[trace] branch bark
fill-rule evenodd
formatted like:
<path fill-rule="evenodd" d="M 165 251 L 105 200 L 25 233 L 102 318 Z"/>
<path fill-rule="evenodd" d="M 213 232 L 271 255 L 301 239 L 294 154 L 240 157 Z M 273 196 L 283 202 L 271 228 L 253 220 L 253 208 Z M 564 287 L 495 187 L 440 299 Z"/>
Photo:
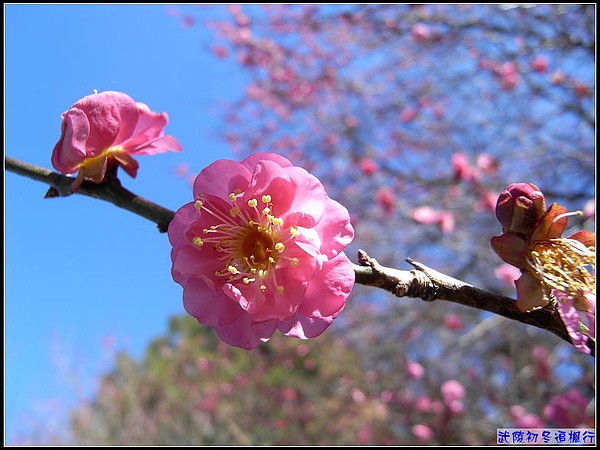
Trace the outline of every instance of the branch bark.
<path fill-rule="evenodd" d="M 518 309 L 514 299 L 482 290 L 430 268 L 409 258 L 406 260 L 416 269 L 408 271 L 385 267 L 378 264 L 376 260 L 363 251 L 359 249 L 358 258 L 359 264 L 354 266 L 357 283 L 381 288 L 399 297 L 419 298 L 425 301 L 444 300 L 489 312 L 549 331 L 572 345 L 571 339 L 557 309 L 551 306 L 530 312 L 523 312 Z M 595 356 L 595 339 L 589 338 L 587 344 L 592 356 Z"/>
<path fill-rule="evenodd" d="M 398 297 L 420 298 L 425 301 L 444 300 L 492 313 L 549 331 L 572 345 L 569 334 L 556 308 L 550 307 L 544 308 L 528 313 L 518 310 L 514 299 L 482 290 L 430 268 L 409 258 L 406 260 L 415 268 L 409 271 L 390 268 L 382 266 L 365 252 L 359 249 L 358 256 L 358 264 L 353 264 L 356 279 L 356 283 L 383 289 Z M 143 217 L 157 224 L 158 230 L 162 233 L 166 232 L 175 212 L 138 196 L 123 188 L 118 178 L 112 177 L 101 184 L 85 181 L 75 193 L 106 201 Z M 5 156 L 5 166 L 7 170 L 46 184 L 50 186 L 46 198 L 72 195 L 71 186 L 76 179 Z M 592 356 L 595 356 L 595 339 L 590 338 L 587 344 Z"/>

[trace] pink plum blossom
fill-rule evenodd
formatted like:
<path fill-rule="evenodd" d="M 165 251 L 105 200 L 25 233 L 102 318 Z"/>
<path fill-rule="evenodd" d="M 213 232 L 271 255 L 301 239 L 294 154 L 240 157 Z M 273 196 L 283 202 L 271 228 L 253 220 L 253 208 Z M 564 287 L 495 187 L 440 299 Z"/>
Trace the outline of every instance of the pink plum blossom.
<path fill-rule="evenodd" d="M 179 152 L 183 149 L 174 137 L 164 135 L 164 129 L 169 121 L 166 113 L 155 113 L 145 104 L 136 102 L 123 92 L 106 91 L 89 95 L 77 102 L 62 115 L 61 137 L 54 147 L 51 160 L 54 167 L 63 174 L 79 173 L 71 188 L 76 191 L 86 177 L 98 184 L 104 180 L 109 165 L 122 167 L 132 177 L 136 176 L 139 165 L 133 156 L 140 155 L 151 155 L 171 151 Z"/>
<path fill-rule="evenodd" d="M 470 164 L 466 155 L 459 152 L 455 152 L 451 157 L 450 163 L 454 171 L 454 179 L 459 182 L 461 181 L 472 182 L 477 182 L 481 178 L 481 174 L 479 169 L 475 167 Z"/>
<path fill-rule="evenodd" d="M 415 108 L 405 108 L 400 114 L 400 120 L 403 122 L 410 122 L 416 118 L 418 114 L 419 111 Z"/>
<path fill-rule="evenodd" d="M 595 295 L 595 233 L 584 229 L 564 239 L 562 234 L 567 225 L 567 217 L 576 213 L 568 213 L 565 208 L 555 203 L 546 209 L 544 196 L 535 185 L 528 183 L 516 183 L 511 185 L 499 196 L 495 213 L 502 226 L 503 233 L 492 238 L 490 243 L 494 251 L 507 263 L 521 270 L 522 275 L 515 281 L 517 296 L 516 306 L 522 311 L 532 311 L 548 304 L 550 299 L 555 297 L 558 292 L 573 300 L 574 307 L 580 311 L 589 311 L 589 305 L 586 294 Z"/>
<path fill-rule="evenodd" d="M 461 412 L 463 408 L 462 400 L 464 397 L 466 392 L 464 388 L 461 383 L 456 380 L 448 380 L 442 384 L 441 389 L 442 396 L 444 402 L 451 412 L 457 413 Z"/>
<path fill-rule="evenodd" d="M 459 315 L 457 314 L 450 313 L 445 316 L 444 320 L 444 324 L 448 329 L 453 330 L 458 330 L 462 328 L 463 324 L 461 319 Z"/>
<path fill-rule="evenodd" d="M 441 218 L 440 213 L 436 210 L 428 206 L 421 206 L 423 207 L 418 207 L 413 210 L 412 215 L 414 220 L 419 223 L 426 224 L 435 224 L 439 222 Z"/>
<path fill-rule="evenodd" d="M 376 200 L 379 206 L 383 209 L 386 214 L 391 214 L 394 212 L 396 205 L 396 197 L 394 192 L 391 188 L 385 187 L 380 187 L 376 194 Z"/>
<path fill-rule="evenodd" d="M 433 431 L 428 425 L 422 424 L 415 424 L 412 428 L 412 432 L 415 437 L 419 439 L 420 442 L 427 442 L 432 440 L 434 435 Z"/>
<path fill-rule="evenodd" d="M 531 69 L 535 71 L 543 74 L 547 73 L 549 65 L 548 58 L 540 55 L 541 56 L 536 56 L 532 61 L 531 59 L 530 65 Z"/>
<path fill-rule="evenodd" d="M 546 425 L 539 417 L 526 411 L 525 408 L 519 405 L 515 405 L 510 408 L 510 415 L 516 427 L 523 428 L 533 429 L 534 428 L 544 428 Z"/>
<path fill-rule="evenodd" d="M 567 427 L 572 428 L 581 426 L 586 418 L 586 409 L 588 401 L 580 392 L 577 388 L 574 387 L 565 393 L 554 396 L 544 408 L 544 417 L 553 422 L 560 427 Z"/>
<path fill-rule="evenodd" d="M 411 28 L 411 32 L 414 39 L 418 42 L 424 42 L 430 37 L 431 33 L 429 26 L 421 23 L 416 23 Z"/>
<path fill-rule="evenodd" d="M 489 174 L 496 174 L 498 167 L 498 161 L 492 156 L 486 153 L 478 155 L 476 162 L 477 166 L 485 172 Z"/>
<path fill-rule="evenodd" d="M 497 279 L 501 281 L 503 285 L 510 286 L 514 286 L 514 281 L 521 277 L 521 271 L 517 268 L 509 264 L 504 263 L 494 269 L 494 275 Z"/>
<path fill-rule="evenodd" d="M 428 206 L 424 206 L 413 209 L 412 216 L 416 222 L 424 224 L 435 224 L 439 225 L 441 230 L 444 234 L 448 234 L 452 232 L 454 228 L 454 217 L 452 213 L 448 211 L 442 211 L 436 210 Z"/>
<path fill-rule="evenodd" d="M 502 64 L 498 70 L 498 72 L 500 79 L 500 84 L 503 90 L 510 90 L 514 88 L 518 83 L 519 79 L 518 70 L 516 63 L 512 62 L 507 62 Z"/>
<path fill-rule="evenodd" d="M 360 166 L 363 173 L 363 174 L 368 175 L 372 175 L 376 172 L 378 168 L 377 164 L 373 159 L 365 157 L 366 158 L 361 159 L 360 162 Z"/>
<path fill-rule="evenodd" d="M 573 87 L 575 92 L 576 96 L 580 98 L 587 97 L 591 96 L 591 89 L 587 84 L 580 82 L 575 82 Z"/>
<path fill-rule="evenodd" d="M 406 366 L 406 371 L 409 378 L 415 379 L 419 379 L 423 377 L 425 370 L 423 366 L 417 362 L 411 361 L 413 362 L 408 362 Z"/>
<path fill-rule="evenodd" d="M 269 339 L 277 329 L 287 336 L 304 339 L 318 336 L 326 330 L 342 310 L 354 284 L 354 272 L 351 262 L 342 251 L 353 240 L 354 232 L 347 209 L 328 197 L 321 183 L 304 169 L 295 166 L 287 159 L 272 153 L 256 153 L 241 161 L 218 160 L 200 172 L 193 185 L 194 200 L 179 209 L 169 227 L 168 234 L 172 249 L 172 274 L 175 281 L 182 285 L 184 308 L 202 324 L 213 327 L 222 340 L 231 345 L 250 349 Z"/>

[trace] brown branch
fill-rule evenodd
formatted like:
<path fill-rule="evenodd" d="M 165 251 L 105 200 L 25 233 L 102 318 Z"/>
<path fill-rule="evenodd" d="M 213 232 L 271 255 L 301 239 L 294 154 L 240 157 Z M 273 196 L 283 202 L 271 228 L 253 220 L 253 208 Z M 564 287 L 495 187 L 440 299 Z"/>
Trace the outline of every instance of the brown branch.
<path fill-rule="evenodd" d="M 167 231 L 170 222 L 174 216 L 174 212 L 134 194 L 123 187 L 119 179 L 111 176 L 100 185 L 86 180 L 75 193 L 106 201 L 127 210 L 156 223 L 159 231 L 163 233 Z M 49 170 L 5 156 L 5 169 L 51 186 L 45 196 L 47 198 L 72 195 L 71 187 L 75 179 Z"/>
<path fill-rule="evenodd" d="M 443 300 L 452 302 L 489 312 L 549 331 L 572 345 L 571 339 L 557 309 L 551 306 L 531 312 L 523 312 L 518 309 L 514 299 L 482 290 L 446 275 L 408 258 L 407 261 L 416 268 L 409 271 L 390 268 L 379 265 L 375 259 L 368 256 L 366 252 L 359 250 L 358 255 L 359 265 L 354 266 L 357 283 L 381 288 L 399 297 L 420 298 L 425 301 Z M 590 337 L 587 344 L 592 356 L 595 356 L 595 339 Z"/>
<path fill-rule="evenodd" d="M 381 266 L 375 259 L 368 256 L 364 251 L 360 250 L 358 254 L 358 264 L 353 264 L 356 277 L 356 283 L 381 288 L 399 297 L 421 298 L 426 301 L 445 300 L 492 313 L 549 331 L 572 345 L 571 339 L 557 310 L 549 307 L 527 313 L 518 310 L 514 299 L 484 291 L 446 275 L 410 259 L 406 259 L 415 269 L 410 271 L 400 270 Z M 85 181 L 76 193 L 109 202 L 143 217 L 156 223 L 160 232 L 166 232 L 169 224 L 174 216 L 174 212 L 136 195 L 125 189 L 117 178 L 113 177 L 100 184 Z M 11 158 L 5 157 L 5 168 L 10 171 L 47 184 L 51 186 L 45 198 L 72 195 L 71 186 L 75 179 Z M 595 355 L 595 339 L 590 338 L 587 344 L 591 351 L 591 355 Z"/>

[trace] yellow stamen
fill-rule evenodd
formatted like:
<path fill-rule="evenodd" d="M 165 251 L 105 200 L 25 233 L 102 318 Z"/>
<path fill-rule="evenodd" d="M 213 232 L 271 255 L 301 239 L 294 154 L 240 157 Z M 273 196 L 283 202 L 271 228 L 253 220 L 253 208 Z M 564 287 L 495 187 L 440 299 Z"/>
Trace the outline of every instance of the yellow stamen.
<path fill-rule="evenodd" d="M 576 300 L 582 298 L 585 292 L 595 293 L 595 247 L 589 248 L 577 240 L 564 238 L 553 239 L 533 242 L 530 246 L 526 259 L 531 272 L 541 283 L 546 295 L 553 289 L 559 291 Z"/>
<path fill-rule="evenodd" d="M 289 242 L 301 234 L 296 227 L 290 228 L 290 237 L 281 239 L 280 235 L 284 220 L 271 214 L 273 206 L 271 196 L 267 194 L 260 197 L 264 207 L 259 210 L 257 198 L 251 198 L 246 202 L 247 206 L 236 202 L 243 193 L 237 189 L 227 195 L 230 202 L 229 209 L 214 205 L 202 195 L 197 196 L 194 204 L 195 208 L 205 213 L 202 232 L 202 236 L 191 236 L 191 244 L 200 247 L 209 246 L 219 254 L 219 260 L 225 264 L 214 275 L 229 283 L 242 283 L 247 285 L 258 280 L 260 292 L 268 292 L 271 285 L 275 287 L 277 293 L 283 295 L 284 287 L 277 282 L 276 276 L 279 266 L 293 268 L 299 265 L 299 258 L 291 258 L 285 254 Z"/>

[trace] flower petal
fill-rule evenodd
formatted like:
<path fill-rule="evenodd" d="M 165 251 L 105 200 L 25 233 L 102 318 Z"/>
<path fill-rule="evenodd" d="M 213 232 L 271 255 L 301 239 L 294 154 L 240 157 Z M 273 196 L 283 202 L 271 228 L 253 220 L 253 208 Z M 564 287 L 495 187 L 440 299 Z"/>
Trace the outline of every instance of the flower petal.
<path fill-rule="evenodd" d="M 565 229 L 568 221 L 566 216 L 557 220 L 557 217 L 567 212 L 566 208 L 554 202 L 547 210 L 536 226 L 531 238 L 532 241 L 559 238 Z"/>
<path fill-rule="evenodd" d="M 351 262 L 344 253 L 340 253 L 339 255 L 331 260 L 324 263 L 322 270 L 318 272 L 309 284 L 303 301 L 298 311 L 302 315 L 307 317 L 322 318 L 332 318 L 337 316 L 341 312 L 352 289 L 355 281 L 355 274 Z"/>
<path fill-rule="evenodd" d="M 515 234 L 509 233 L 505 233 L 499 236 L 492 237 L 490 241 L 491 246 L 496 253 L 506 262 L 518 268 L 523 269 L 527 268 L 526 257 L 526 252 L 529 244 L 523 239 Z"/>
<path fill-rule="evenodd" d="M 595 233 L 587 230 L 580 230 L 567 238 L 570 239 L 576 240 L 584 244 L 588 248 L 596 246 Z"/>
<path fill-rule="evenodd" d="M 191 278 L 185 283 L 183 297 L 183 301 L 186 311 L 204 325 L 214 327 L 219 327 L 235 321 L 244 314 L 243 310 L 234 302 L 229 299 L 223 292 L 213 289 L 203 280 L 199 278 Z"/>
<path fill-rule="evenodd" d="M 86 145 L 86 157 L 96 156 L 115 144 L 115 139 L 119 132 L 121 125 L 121 117 L 119 109 L 119 105 L 112 102 L 113 97 L 109 91 L 104 93 L 94 94 L 85 97 L 76 104 L 85 114 L 89 122 L 90 130 Z"/>
<path fill-rule="evenodd" d="M 528 273 L 524 273 L 515 283 L 517 294 L 517 299 L 516 304 L 519 310 L 525 312 L 529 312 L 540 308 L 547 305 L 547 302 L 544 297 L 542 288 L 539 281 L 534 277 Z"/>
<path fill-rule="evenodd" d="M 349 212 L 346 208 L 335 200 L 329 199 L 325 202 L 324 213 L 320 221 L 315 225 L 314 229 L 321 237 L 321 245 L 320 249 L 321 253 L 331 259 L 337 255 L 352 242 L 354 235 L 354 229 L 351 224 Z"/>
<path fill-rule="evenodd" d="M 200 195 L 213 195 L 222 199 L 227 199 L 230 193 L 239 188 L 242 192 L 246 190 L 250 181 L 252 175 L 250 171 L 240 163 L 233 161 L 222 159 L 214 162 L 200 172 L 194 181 L 193 192 L 196 199 Z"/>
<path fill-rule="evenodd" d="M 243 314 L 236 318 L 233 322 L 220 326 L 216 327 L 216 332 L 221 339 L 228 344 L 249 350 L 269 340 L 275 331 L 277 326 L 277 321 L 273 320 L 265 322 L 254 322 L 249 314 Z"/>
<path fill-rule="evenodd" d="M 305 317 L 300 314 L 296 314 L 291 320 L 284 322 L 279 322 L 278 329 L 285 335 L 291 337 L 302 339 L 307 339 L 316 337 L 323 333 L 331 324 L 334 318 L 321 318 Z"/>
<path fill-rule="evenodd" d="M 289 160 L 284 157 L 277 154 L 264 152 L 258 152 L 250 155 L 240 162 L 241 164 L 247 168 L 251 172 L 253 171 L 259 161 L 272 161 L 276 163 L 281 167 L 285 167 L 292 166 L 292 164 Z"/>
<path fill-rule="evenodd" d="M 185 236 L 185 231 L 191 221 L 195 219 L 198 213 L 193 203 L 190 202 L 181 207 L 176 213 L 170 223 L 168 229 L 168 236 L 170 244 L 174 247 L 180 247 L 188 245 L 188 241 Z"/>
<path fill-rule="evenodd" d="M 53 150 L 51 160 L 53 166 L 62 173 L 67 174 L 71 174 L 78 170 L 78 165 L 84 160 L 86 153 L 86 142 L 90 132 L 90 125 L 84 112 L 77 108 L 73 107 L 63 115 L 63 121 L 61 127 L 61 136 Z"/>

